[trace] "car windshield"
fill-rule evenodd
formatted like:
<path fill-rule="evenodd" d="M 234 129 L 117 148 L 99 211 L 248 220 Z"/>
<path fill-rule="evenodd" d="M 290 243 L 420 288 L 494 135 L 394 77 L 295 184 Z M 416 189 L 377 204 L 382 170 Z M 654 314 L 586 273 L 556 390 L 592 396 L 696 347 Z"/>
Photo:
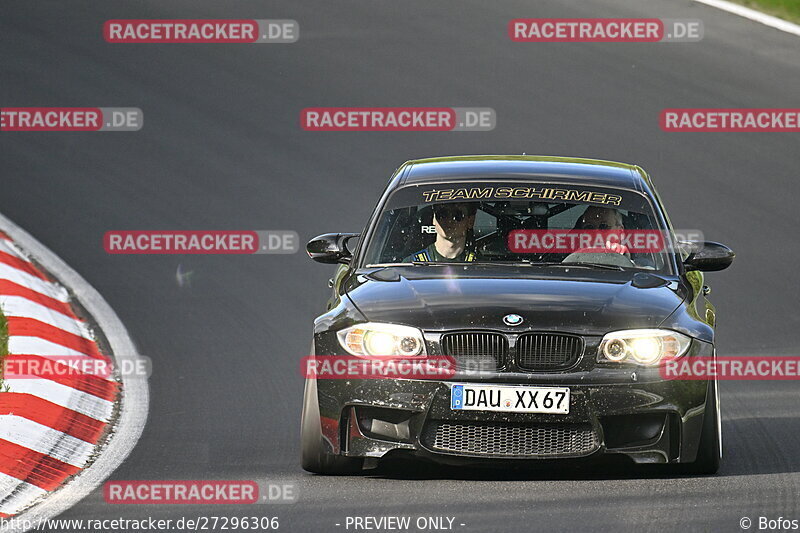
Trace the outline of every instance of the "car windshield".
<path fill-rule="evenodd" d="M 501 185 L 471 183 L 422 187 L 417 186 L 398 189 L 388 200 L 384 211 L 380 214 L 365 253 L 363 264 L 369 266 L 404 264 L 431 265 L 462 263 L 487 264 L 513 264 L 530 267 L 559 265 L 612 270 L 640 270 L 669 273 L 671 268 L 667 253 L 672 247 L 669 232 L 660 224 L 647 197 L 632 191 L 538 183 Z"/>

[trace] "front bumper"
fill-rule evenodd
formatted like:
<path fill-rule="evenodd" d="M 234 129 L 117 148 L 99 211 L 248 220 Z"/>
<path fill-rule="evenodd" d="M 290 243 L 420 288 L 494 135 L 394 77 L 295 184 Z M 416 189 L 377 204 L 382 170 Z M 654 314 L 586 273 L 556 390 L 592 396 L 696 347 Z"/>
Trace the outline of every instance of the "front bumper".
<path fill-rule="evenodd" d="M 687 463 L 695 460 L 699 444 L 709 381 L 664 380 L 655 368 L 631 367 L 621 368 L 595 368 L 580 372 L 546 373 L 502 373 L 482 377 L 459 375 L 450 380 L 367 379 L 361 380 L 317 380 L 316 389 L 320 410 L 322 432 L 331 453 L 347 456 L 378 459 L 391 455 L 406 454 L 442 463 L 457 464 L 502 460 L 534 460 L 591 458 L 612 454 L 623 454 L 638 463 Z M 561 415 L 450 410 L 450 392 L 452 384 L 467 382 L 570 387 L 570 414 Z M 686 357 L 713 357 L 713 345 L 695 341 Z"/>

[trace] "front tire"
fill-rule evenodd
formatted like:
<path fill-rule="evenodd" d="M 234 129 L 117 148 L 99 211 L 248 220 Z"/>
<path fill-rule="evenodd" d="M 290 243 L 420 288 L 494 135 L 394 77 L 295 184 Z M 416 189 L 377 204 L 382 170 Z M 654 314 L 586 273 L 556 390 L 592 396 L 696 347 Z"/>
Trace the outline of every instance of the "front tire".
<path fill-rule="evenodd" d="M 316 384 L 316 379 L 306 379 L 304 394 L 303 411 L 301 417 L 301 465 L 304 470 L 312 473 L 328 475 L 342 475 L 358 473 L 363 469 L 363 459 L 347 457 L 329 453 L 330 446 L 325 440 L 322 434 Z"/>
<path fill-rule="evenodd" d="M 699 447 L 696 460 L 687 466 L 688 472 L 694 474 L 707 475 L 716 474 L 720 466 L 722 455 L 721 417 L 719 407 L 718 386 L 716 380 L 712 380 L 709 387 L 709 391 L 704 414 L 704 418 Z"/>

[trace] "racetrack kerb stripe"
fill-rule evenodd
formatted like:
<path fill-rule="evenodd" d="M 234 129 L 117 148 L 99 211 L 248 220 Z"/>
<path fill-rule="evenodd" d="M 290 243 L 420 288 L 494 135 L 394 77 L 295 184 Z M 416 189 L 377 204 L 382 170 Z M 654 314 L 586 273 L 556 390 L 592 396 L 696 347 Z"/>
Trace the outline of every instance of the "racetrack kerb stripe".
<path fill-rule="evenodd" d="M 68 303 L 57 300 L 41 293 L 8 280 L 4 279 L 0 279 L 0 295 L 5 296 L 15 296 L 22 297 L 67 316 L 77 319 L 71 307 Z"/>
<path fill-rule="evenodd" d="M 0 307 L 0 395 L 5 390 L 3 383 L 3 372 L 5 359 L 8 353 L 8 327 L 7 320 Z"/>
<path fill-rule="evenodd" d="M 114 404 L 120 397 L 121 387 L 114 377 L 94 365 L 72 368 L 68 365 L 100 360 L 111 363 L 112 358 L 102 353 L 91 330 L 70 303 L 71 294 L 24 255 L 9 236 L 0 231 L 0 306 L 6 306 L 5 313 L 0 308 L 0 357 L 6 363 L 19 363 L 7 368 L 4 384 L 11 392 L 0 392 L 0 415 L 3 419 L 4 434 L 0 441 L 0 473 L 5 477 L 0 502 L 4 502 L 0 517 L 14 516 L 37 502 L 94 463 L 92 457 L 108 432 Z M 0 222 L 8 226 L 9 222 L 0 215 Z M 17 353 L 31 349 L 36 353 Z M 9 355 L 10 347 L 17 351 Z M 65 270 L 56 269 L 62 276 Z"/>
<path fill-rule="evenodd" d="M 41 321 L 35 319 L 23 317 L 8 317 L 8 332 L 9 336 L 28 336 L 39 337 L 54 343 L 95 358 L 104 359 L 96 343 L 78 335 L 63 330 Z"/>
<path fill-rule="evenodd" d="M 30 262 L 3 251 L 0 251 L 0 262 L 18 269 L 31 275 L 39 278 L 45 281 L 50 281 L 46 276 L 37 269 Z"/>
<path fill-rule="evenodd" d="M 80 469 L 44 454 L 7 441 L 0 439 L 0 472 L 20 480 L 50 491 L 54 490 L 70 476 L 76 474 Z"/>
<path fill-rule="evenodd" d="M 25 418 L 90 443 L 97 443 L 105 430 L 106 424 L 101 421 L 63 407 L 31 394 L 17 393 L 11 393 L 0 394 L 0 415 L 9 414 Z"/>

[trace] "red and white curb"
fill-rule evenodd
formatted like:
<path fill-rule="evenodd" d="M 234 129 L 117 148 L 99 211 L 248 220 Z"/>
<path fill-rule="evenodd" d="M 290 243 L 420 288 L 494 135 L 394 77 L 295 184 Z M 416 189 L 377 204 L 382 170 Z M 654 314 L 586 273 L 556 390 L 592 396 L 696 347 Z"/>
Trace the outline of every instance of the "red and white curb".
<path fill-rule="evenodd" d="M 695 1 L 748 19 L 793 35 L 800 36 L 800 25 L 788 21 L 736 3 L 726 0 L 695 0 Z"/>
<path fill-rule="evenodd" d="M 6 391 L 0 394 L 0 518 L 13 516 L 58 487 L 87 464 L 95 446 L 104 434 L 112 416 L 119 389 L 117 381 L 87 374 L 78 374 L 59 379 L 46 379 L 36 375 L 5 380 Z M 91 331 L 85 322 L 77 317 L 70 305 L 68 292 L 41 272 L 5 234 L 0 234 L 0 307 L 8 322 L 8 362 L 32 356 L 43 358 L 65 356 L 104 359 Z"/>
<path fill-rule="evenodd" d="M 141 433 L 147 415 L 148 397 L 146 378 L 121 376 L 118 381 L 112 377 L 91 374 L 87 373 L 43 377 L 13 376 L 2 384 L 10 390 L 0 393 L 0 517 L 24 516 L 29 523 L 57 515 L 97 487 L 129 454 Z M 103 354 L 89 325 L 77 315 L 71 303 L 78 302 L 94 320 L 107 341 L 115 361 L 140 358 L 123 325 L 99 293 L 54 254 L 0 214 L 0 307 L 8 321 L 9 359 L 43 359 L 67 356 L 76 361 L 82 358 L 107 360 L 108 355 Z M 0 531 L 13 531 L 7 524 L 0 524 Z M 30 260 L 30 255 L 42 269 Z"/>

